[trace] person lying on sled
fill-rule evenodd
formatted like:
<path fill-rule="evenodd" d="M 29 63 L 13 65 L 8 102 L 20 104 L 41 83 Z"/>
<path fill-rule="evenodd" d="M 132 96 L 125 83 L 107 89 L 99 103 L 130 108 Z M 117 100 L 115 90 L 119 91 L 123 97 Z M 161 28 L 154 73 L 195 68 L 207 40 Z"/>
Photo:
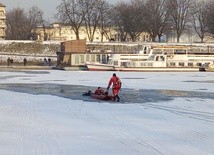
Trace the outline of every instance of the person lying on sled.
<path fill-rule="evenodd" d="M 99 95 L 105 95 L 105 92 L 103 88 L 99 87 L 95 90 L 94 94 Z"/>

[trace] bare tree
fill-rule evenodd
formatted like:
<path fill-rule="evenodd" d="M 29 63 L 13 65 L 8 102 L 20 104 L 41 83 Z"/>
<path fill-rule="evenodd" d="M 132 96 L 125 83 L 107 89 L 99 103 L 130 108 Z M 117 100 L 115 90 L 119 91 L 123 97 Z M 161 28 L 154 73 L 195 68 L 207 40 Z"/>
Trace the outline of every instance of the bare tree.
<path fill-rule="evenodd" d="M 34 6 L 33 7 L 29 9 L 27 16 L 27 17 L 29 21 L 29 29 L 28 34 L 29 32 L 28 36 L 29 38 L 33 37 L 32 34 L 32 30 L 37 28 L 37 26 L 42 24 L 46 22 L 45 21 L 43 17 L 43 13 L 38 7 Z"/>
<path fill-rule="evenodd" d="M 111 19 L 115 26 L 115 30 L 117 31 L 117 36 L 115 36 L 115 37 L 117 41 L 121 41 L 124 42 L 126 40 L 127 34 L 124 29 L 124 26 L 122 16 L 120 12 L 120 9 L 123 9 L 123 6 L 120 6 L 123 4 L 118 4 L 112 8 L 111 9 Z"/>
<path fill-rule="evenodd" d="M 41 18 L 41 24 L 43 29 L 44 37 L 44 41 L 48 40 L 49 38 L 47 31 L 48 28 L 50 24 L 47 20 L 46 21 L 42 15 Z"/>
<path fill-rule="evenodd" d="M 6 39 L 21 40 L 26 40 L 31 39 L 32 35 L 32 30 L 38 26 L 41 22 L 41 18 L 40 18 L 43 13 L 42 12 L 40 9 L 34 6 L 31 8 L 30 8 L 29 12 L 25 12 L 25 10 L 21 8 L 15 8 L 10 11 L 7 12 L 6 16 L 7 20 L 6 23 L 7 27 L 6 34 Z"/>
<path fill-rule="evenodd" d="M 140 34 L 144 31 L 145 31 L 145 24 L 144 26 L 145 21 L 143 17 L 144 14 L 143 14 L 141 5 L 137 5 L 139 4 L 133 1 L 126 7 L 125 12 L 123 12 L 124 17 L 124 21 L 126 18 L 127 22 L 124 22 L 125 31 L 128 33 L 131 38 L 133 42 L 136 41 Z"/>
<path fill-rule="evenodd" d="M 207 33 L 208 28 L 206 19 L 208 11 L 207 12 L 208 6 L 207 8 L 207 3 L 206 3 L 203 1 L 196 1 L 194 4 L 192 12 L 193 14 L 192 13 L 193 21 L 193 26 L 195 31 L 200 38 L 202 43 L 203 43 L 204 38 L 205 36 L 206 31 Z"/>
<path fill-rule="evenodd" d="M 101 18 L 101 10 L 103 9 L 103 5 L 104 1 L 102 0 L 86 0 L 88 1 L 83 1 L 82 6 L 83 6 L 83 10 L 85 10 L 85 16 L 84 21 L 86 29 L 87 35 L 88 37 L 90 42 L 92 42 L 94 38 L 94 35 L 100 22 Z"/>
<path fill-rule="evenodd" d="M 175 30 L 177 37 L 177 42 L 181 41 L 180 40 L 180 38 L 187 25 L 190 21 L 191 12 L 191 8 L 193 5 L 194 0 L 169 0 L 169 2 L 168 7 L 172 9 L 171 12 L 171 20 L 173 28 L 173 30 Z"/>
<path fill-rule="evenodd" d="M 114 15 L 112 15 L 113 19 L 114 22 L 119 32 L 119 36 L 121 41 L 125 41 L 128 34 L 130 36 L 132 41 L 136 41 L 137 38 L 143 31 L 142 17 L 141 10 L 143 8 L 137 7 L 137 5 L 130 3 L 118 3 L 114 8 Z"/>
<path fill-rule="evenodd" d="M 112 24 L 111 16 L 110 7 L 109 2 L 108 4 L 105 0 L 101 0 L 101 3 L 99 9 L 98 9 L 100 13 L 100 16 L 99 27 L 101 35 L 101 41 L 103 41 L 103 38 L 104 36 L 110 40 L 111 40 L 111 31 L 113 23 Z"/>
<path fill-rule="evenodd" d="M 6 31 L 6 39 L 18 40 L 22 40 L 27 39 L 28 30 L 25 29 L 27 21 L 28 23 L 27 17 L 24 12 L 24 9 L 19 8 L 15 8 L 12 10 L 7 12 L 6 15 L 7 20 L 6 21 L 7 28 Z"/>
<path fill-rule="evenodd" d="M 214 1 L 212 0 L 210 0 L 208 3 L 207 11 L 208 11 L 206 20 L 208 25 L 208 29 L 209 33 L 210 33 L 214 34 L 214 8 L 213 10 L 214 6 Z"/>
<path fill-rule="evenodd" d="M 86 10 L 83 10 L 82 4 L 86 1 L 83 0 L 61 0 L 61 2 L 59 6 L 57 6 L 58 13 L 57 11 L 56 17 L 62 22 L 69 25 L 74 32 L 76 36 L 76 39 L 79 40 L 79 31 L 81 27 L 83 24 L 85 17 Z"/>
<path fill-rule="evenodd" d="M 164 33 L 166 30 L 167 26 L 169 22 L 169 20 L 171 9 L 170 7 L 167 7 L 168 3 L 168 0 L 147 0 L 144 7 L 145 13 L 145 18 L 144 16 L 146 23 L 147 31 L 150 35 L 152 39 L 153 43 L 158 35 L 159 43 L 161 40 L 161 38 Z"/>

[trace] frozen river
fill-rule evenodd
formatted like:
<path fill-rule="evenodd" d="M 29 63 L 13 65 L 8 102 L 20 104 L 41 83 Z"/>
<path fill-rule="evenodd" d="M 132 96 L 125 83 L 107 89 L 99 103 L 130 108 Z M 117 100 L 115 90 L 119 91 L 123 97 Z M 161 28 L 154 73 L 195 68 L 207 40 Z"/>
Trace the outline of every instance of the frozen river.
<path fill-rule="evenodd" d="M 12 72 L 2 71 L 0 78 L 0 119 L 1 123 L 0 128 L 0 154 L 25 154 L 40 155 L 47 154 L 56 155 L 60 154 L 97 155 L 103 154 L 110 155 L 139 155 L 146 154 L 157 155 L 161 154 L 168 155 L 187 155 L 191 154 L 198 155 L 208 155 L 214 154 L 213 144 L 214 140 L 214 73 L 199 72 L 195 73 L 134 73 L 116 72 L 121 79 L 123 84 L 120 94 L 121 102 L 109 102 L 96 100 L 86 96 L 82 96 L 82 93 L 89 90 L 94 90 L 99 86 L 106 88 L 109 80 L 113 72 L 62 71 L 53 70 L 55 71 L 26 71 Z"/>

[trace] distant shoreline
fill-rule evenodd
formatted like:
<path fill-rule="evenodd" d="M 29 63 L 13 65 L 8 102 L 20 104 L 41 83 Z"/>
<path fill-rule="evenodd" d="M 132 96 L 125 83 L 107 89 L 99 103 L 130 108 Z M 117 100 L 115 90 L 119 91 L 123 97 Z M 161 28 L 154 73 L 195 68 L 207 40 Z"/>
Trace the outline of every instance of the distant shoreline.
<path fill-rule="evenodd" d="M 31 65 L 24 66 L 18 65 L 8 66 L 4 65 L 0 65 L 0 71 L 15 71 L 30 70 L 61 70 L 59 69 L 54 69 L 52 68 L 56 66 L 47 66 Z M 65 67 L 64 71 L 86 71 L 86 68 L 80 67 Z"/>
<path fill-rule="evenodd" d="M 63 71 L 60 69 L 56 69 L 55 66 L 46 66 L 34 65 L 30 65 L 24 66 L 18 65 L 8 66 L 4 65 L 0 65 L 0 71 L 15 71 L 32 70 L 56 70 Z M 62 70 L 65 71 L 88 71 L 86 67 L 66 67 Z M 148 71 L 141 71 L 144 72 L 170 72 L 168 73 L 173 72 L 183 72 L 181 71 L 168 71 L 163 69 L 163 70 L 158 71 L 154 71 L 150 70 L 152 71 L 146 70 Z M 205 73 L 206 72 L 214 72 L 214 69 L 209 68 L 211 69 L 206 69 Z M 195 71 L 184 71 L 187 72 L 197 72 Z M 122 71 L 117 71 L 120 72 L 124 72 Z M 202 71 L 197 71 L 200 72 L 204 72 Z M 94 71 L 90 71 L 88 72 L 92 72 Z M 97 71 L 100 72 L 102 71 Z M 108 72 L 110 71 L 105 71 Z"/>

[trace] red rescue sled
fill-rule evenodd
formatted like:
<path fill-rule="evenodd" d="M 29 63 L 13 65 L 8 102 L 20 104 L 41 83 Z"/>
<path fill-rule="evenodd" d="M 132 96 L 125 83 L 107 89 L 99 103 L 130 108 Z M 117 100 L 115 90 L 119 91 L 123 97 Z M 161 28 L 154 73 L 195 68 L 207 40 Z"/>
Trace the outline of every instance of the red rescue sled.
<path fill-rule="evenodd" d="M 93 98 L 101 100 L 107 100 L 110 101 L 108 100 L 113 100 L 113 96 L 111 95 L 99 95 L 92 93 L 89 95 Z"/>
<path fill-rule="evenodd" d="M 86 96 L 91 96 L 91 97 L 96 99 L 109 101 L 114 99 L 114 96 L 113 95 L 109 95 L 108 92 L 105 92 L 105 94 L 96 94 L 89 90 L 88 92 L 85 92 L 81 95 Z"/>

